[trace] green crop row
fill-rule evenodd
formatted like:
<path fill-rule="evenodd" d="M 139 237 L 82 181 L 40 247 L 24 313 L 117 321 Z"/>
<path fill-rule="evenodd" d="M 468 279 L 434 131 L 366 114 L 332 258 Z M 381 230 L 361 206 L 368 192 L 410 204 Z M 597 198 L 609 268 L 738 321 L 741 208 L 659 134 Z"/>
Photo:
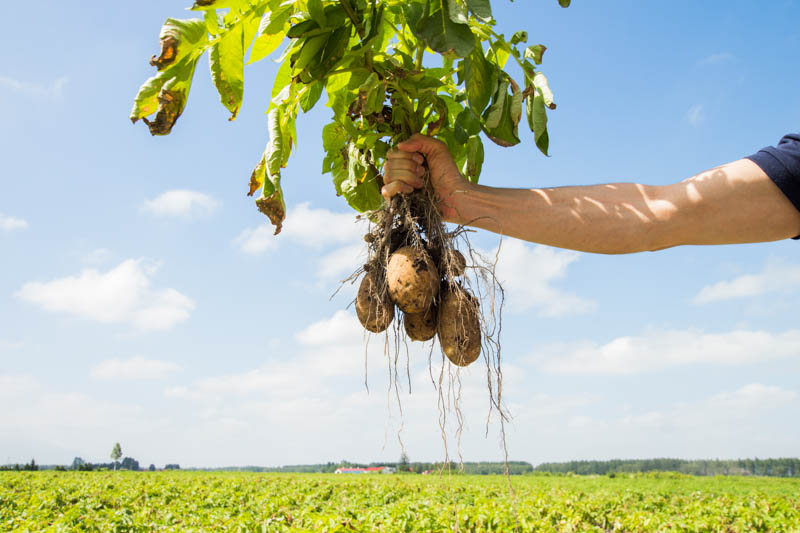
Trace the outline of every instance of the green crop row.
<path fill-rule="evenodd" d="M 0 531 L 229 531 L 246 532 L 298 531 L 317 532 L 528 531 L 555 532 L 578 531 L 685 531 L 689 532 L 800 531 L 800 480 L 751 478 L 694 478 L 686 476 L 551 477 L 531 476 L 513 478 L 513 495 L 503 476 L 417 476 L 200 473 L 69 472 L 0 472 Z"/>

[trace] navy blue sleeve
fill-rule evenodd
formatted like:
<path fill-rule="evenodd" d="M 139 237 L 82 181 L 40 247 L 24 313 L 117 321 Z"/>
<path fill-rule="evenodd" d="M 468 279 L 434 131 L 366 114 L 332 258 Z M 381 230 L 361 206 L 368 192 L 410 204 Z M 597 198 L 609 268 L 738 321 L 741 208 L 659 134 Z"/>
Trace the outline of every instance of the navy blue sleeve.
<path fill-rule="evenodd" d="M 780 189 L 800 212 L 800 133 L 785 135 L 776 146 L 767 147 L 748 157 L 746 157 L 758 165 Z M 800 236 L 794 238 L 800 239 Z"/>

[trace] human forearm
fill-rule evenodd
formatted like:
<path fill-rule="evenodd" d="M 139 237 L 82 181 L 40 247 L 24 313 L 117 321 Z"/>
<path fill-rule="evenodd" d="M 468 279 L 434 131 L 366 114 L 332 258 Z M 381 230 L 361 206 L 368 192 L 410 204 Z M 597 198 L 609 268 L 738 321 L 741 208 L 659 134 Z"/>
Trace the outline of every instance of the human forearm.
<path fill-rule="evenodd" d="M 472 185 L 453 194 L 452 204 L 457 216 L 452 221 L 537 243 L 588 252 L 612 254 L 637 252 L 662 248 L 672 245 L 666 242 L 666 226 L 672 214 L 672 206 L 662 200 L 660 188 L 626 183 L 539 189 L 506 189 Z"/>
<path fill-rule="evenodd" d="M 758 167 L 748 160 L 740 160 L 668 186 L 649 186 L 627 183 L 542 189 L 499 189 L 474 185 L 465 186 L 451 194 L 449 202 L 457 214 L 450 220 L 534 242 L 583 251 L 612 254 L 656 250 L 684 244 L 718 244 L 769 241 L 788 238 L 800 234 L 800 214 Z"/>

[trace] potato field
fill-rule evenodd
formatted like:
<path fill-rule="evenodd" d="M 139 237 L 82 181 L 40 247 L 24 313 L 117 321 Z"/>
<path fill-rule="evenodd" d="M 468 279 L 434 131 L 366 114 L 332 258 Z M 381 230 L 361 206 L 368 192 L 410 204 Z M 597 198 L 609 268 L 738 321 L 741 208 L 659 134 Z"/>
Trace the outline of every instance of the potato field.
<path fill-rule="evenodd" d="M 615 477 L 523 476 L 513 477 L 514 496 L 510 493 L 507 479 L 501 476 L 255 474 L 184 472 L 0 472 L 0 531 L 297 531 L 318 532 L 528 531 L 555 532 L 578 531 L 724 531 L 800 531 L 800 480 L 750 477 L 699 478 L 675 474 L 619 475 Z"/>

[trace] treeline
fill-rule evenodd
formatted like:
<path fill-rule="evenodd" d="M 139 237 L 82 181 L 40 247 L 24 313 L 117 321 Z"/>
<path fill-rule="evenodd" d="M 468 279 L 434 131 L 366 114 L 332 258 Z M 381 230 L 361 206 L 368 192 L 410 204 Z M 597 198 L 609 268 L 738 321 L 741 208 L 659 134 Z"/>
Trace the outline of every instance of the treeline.
<path fill-rule="evenodd" d="M 79 457 L 75 457 L 71 465 L 38 465 L 32 458 L 31 462 L 23 465 L 18 464 L 4 465 L 0 465 L 0 471 L 32 471 L 45 470 L 68 471 L 120 470 L 139 471 L 144 470 L 136 459 L 125 457 L 119 462 L 101 463 L 93 463 L 85 461 Z M 163 470 L 180 470 L 181 468 L 179 464 L 166 464 Z M 146 469 L 150 471 L 157 471 L 156 466 L 152 464 Z"/>
<path fill-rule="evenodd" d="M 333 473 L 339 468 L 363 468 L 383 466 L 395 468 L 399 472 L 420 474 L 427 471 L 437 471 L 448 468 L 446 463 L 414 462 L 354 463 L 347 461 L 342 461 L 337 463 L 331 462 L 322 464 L 296 465 L 288 465 L 277 467 L 247 466 L 241 467 L 227 467 L 203 469 L 189 469 L 191 470 L 214 471 L 230 471 L 280 473 Z M 503 462 L 464 462 L 463 467 L 463 474 L 480 475 L 503 474 L 506 470 Z M 533 472 L 534 468 L 530 463 L 521 461 L 512 461 L 508 463 L 510 475 L 519 475 Z M 455 462 L 450 462 L 451 472 L 458 473 L 462 466 Z"/>
<path fill-rule="evenodd" d="M 800 477 L 800 459 L 796 458 L 716 460 L 689 460 L 666 458 L 651 459 L 612 460 L 604 461 L 573 461 L 558 463 L 542 463 L 535 467 L 534 471 L 562 474 L 573 473 L 579 475 L 605 475 L 617 473 L 639 473 L 656 471 L 681 473 L 700 476 L 723 475 L 751 475 L 781 477 Z"/>

